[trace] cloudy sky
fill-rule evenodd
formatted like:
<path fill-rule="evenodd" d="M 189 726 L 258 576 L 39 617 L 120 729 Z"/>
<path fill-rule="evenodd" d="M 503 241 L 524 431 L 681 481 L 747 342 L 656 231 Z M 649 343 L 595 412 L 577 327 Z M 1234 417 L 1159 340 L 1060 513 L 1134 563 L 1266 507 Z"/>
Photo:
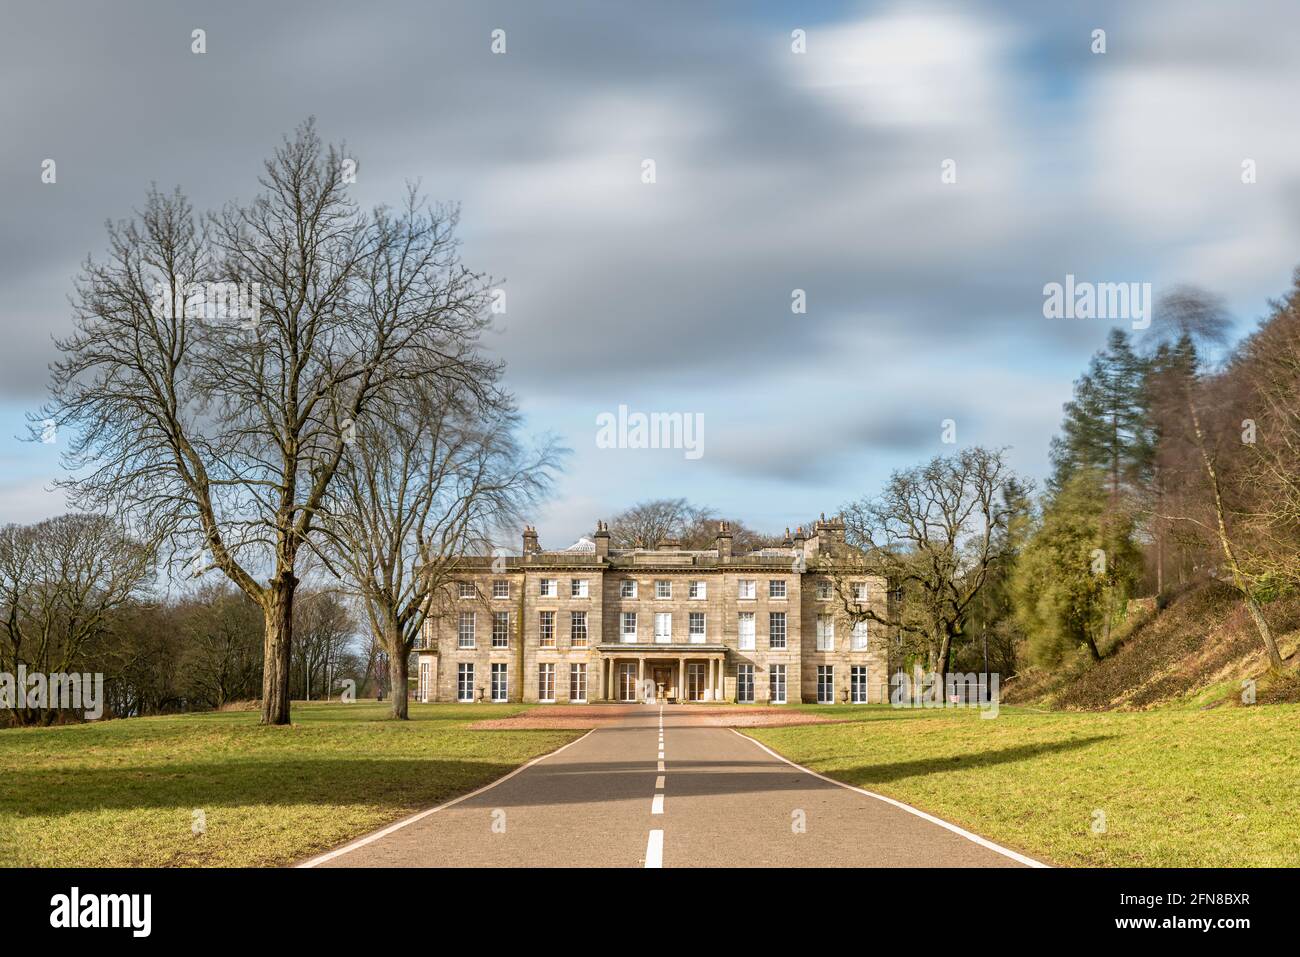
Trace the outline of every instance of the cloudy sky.
<path fill-rule="evenodd" d="M 151 183 L 184 186 L 200 209 L 252 194 L 262 156 L 309 114 L 361 164 L 356 196 L 365 204 L 398 198 L 404 180 L 419 178 L 432 198 L 460 201 L 467 263 L 503 279 L 508 311 L 489 344 L 502 355 L 532 432 L 554 432 L 574 451 L 551 506 L 535 517 L 545 546 L 563 545 L 626 505 L 645 497 L 684 496 L 773 531 L 877 489 L 890 470 L 943 452 L 941 421 L 955 420 L 958 444 L 1011 445 L 1015 467 L 1040 479 L 1062 402 L 1110 323 L 1099 319 L 1044 319 L 1043 286 L 1071 274 L 1095 282 L 1197 283 L 1225 294 L 1246 331 L 1300 263 L 1300 60 L 1293 52 L 1300 11 L 1288 3 L 932 3 L 335 3 L 50 3 L 8 4 L 0 15 L 0 323 L 0 521 L 28 521 L 61 511 L 62 498 L 48 490 L 60 447 L 13 441 L 43 396 L 54 336 L 69 330 L 67 295 L 79 261 L 104 249 L 103 221 L 130 215 Z M 596 416 L 618 409 L 701 414 L 704 453 L 597 448 Z M 57 161 L 57 183 L 41 183 L 41 162 Z M 192 30 L 206 30 L 206 54 L 191 53 Z M 791 312 L 793 289 L 806 290 L 807 313 Z M 793 30 L 806 31 L 806 53 L 793 52 Z M 1105 30 L 1106 53 L 1092 53 L 1095 29 Z M 496 29 L 505 30 L 506 53 L 490 50 Z M 1258 182 L 1241 182 L 1246 159 L 1254 161 Z M 944 160 L 955 161 L 956 183 L 942 182 Z M 644 160 L 655 161 L 655 183 L 642 182 Z"/>

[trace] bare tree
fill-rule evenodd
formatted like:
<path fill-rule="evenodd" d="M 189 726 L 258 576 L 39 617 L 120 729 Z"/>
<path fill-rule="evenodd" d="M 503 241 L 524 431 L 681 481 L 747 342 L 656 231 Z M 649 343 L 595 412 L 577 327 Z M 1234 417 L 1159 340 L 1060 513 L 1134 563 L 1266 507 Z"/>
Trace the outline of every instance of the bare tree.
<path fill-rule="evenodd" d="M 313 547 L 318 512 L 334 478 L 353 428 L 382 409 L 386 394 L 399 382 L 455 382 L 470 390 L 495 368 L 476 351 L 488 295 L 487 280 L 460 265 L 455 210 L 427 206 L 412 188 L 397 211 L 382 207 L 366 215 L 347 195 L 347 158 L 341 149 L 324 148 L 310 120 L 266 162 L 259 195 L 248 204 L 231 204 L 199 226 L 184 195 L 151 192 L 138 219 L 110 225 L 107 261 L 87 260 L 74 294 L 76 332 L 58 344 L 63 356 L 53 367 L 52 402 L 33 419 L 71 428 L 67 464 L 76 476 L 65 483 L 76 502 L 94 510 L 116 509 L 135 529 L 170 540 L 173 560 L 193 549 L 198 573 L 217 568 L 259 605 L 264 617 L 263 724 L 289 722 L 289 670 L 294 600 L 300 554 Z M 232 312 L 219 293 L 232 284 L 249 309 Z"/>
<path fill-rule="evenodd" d="M 409 660 L 414 644 L 439 598 L 446 595 L 462 559 L 469 551 L 483 551 L 497 533 L 518 523 L 524 507 L 538 500 L 548 486 L 560 452 L 549 442 L 535 452 L 525 452 L 514 438 L 519 419 L 507 395 L 495 393 L 486 398 L 458 389 L 441 389 L 413 383 L 392 403 L 393 417 L 368 419 L 346 457 L 324 527 L 330 536 L 330 563 L 361 599 L 374 636 L 387 655 L 394 718 L 406 719 Z"/>
<path fill-rule="evenodd" d="M 214 582 L 206 585 L 181 605 L 181 630 L 186 640 L 183 653 L 184 682 L 190 699 L 195 703 L 220 708 L 227 703 L 255 696 L 262 666 L 261 617 L 259 608 L 248 596 L 229 585 Z"/>
<path fill-rule="evenodd" d="M 8 525 L 0 529 L 0 614 L 3 620 L 0 635 L 0 670 L 16 673 L 19 664 L 42 674 L 67 673 L 79 665 L 89 644 L 102 637 L 112 625 L 114 615 L 143 591 L 153 569 L 153 551 L 126 535 L 117 524 L 105 516 L 68 514 L 27 526 Z M 19 724 L 51 724 L 56 714 L 54 707 L 28 707 L 24 700 L 10 701 L 13 718 Z"/>
<path fill-rule="evenodd" d="M 923 641 L 932 667 L 942 680 L 949 670 L 953 639 L 961 635 L 966 615 L 1009 545 L 1006 528 L 1027 488 L 1005 464 L 1003 451 L 975 447 L 947 457 L 937 456 L 924 465 L 894 472 L 881 496 L 849 504 L 843 512 L 847 543 L 861 550 L 860 558 L 835 562 L 831 575 L 846 615 L 854 622 L 869 620 Z M 854 591 L 854 580 L 863 574 L 882 576 L 901 598 L 882 611 L 865 604 Z"/>

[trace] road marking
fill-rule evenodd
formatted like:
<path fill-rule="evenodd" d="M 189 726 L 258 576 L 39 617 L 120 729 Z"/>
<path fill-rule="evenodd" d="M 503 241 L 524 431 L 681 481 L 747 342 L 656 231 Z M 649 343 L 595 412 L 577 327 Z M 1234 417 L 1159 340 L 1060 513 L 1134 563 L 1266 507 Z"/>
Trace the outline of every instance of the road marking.
<path fill-rule="evenodd" d="M 655 786 L 657 790 L 662 790 L 665 786 L 665 775 L 660 775 L 656 778 L 656 782 Z"/>
<path fill-rule="evenodd" d="M 655 829 L 650 831 L 645 856 L 645 868 L 662 868 L 663 834 L 663 829 Z"/>
<path fill-rule="evenodd" d="M 660 793 L 656 793 L 653 797 L 651 815 L 662 815 L 664 812 L 664 794 Z"/>
<path fill-rule="evenodd" d="M 665 770 L 664 761 L 659 759 L 657 770 L 661 772 Z"/>
<path fill-rule="evenodd" d="M 451 800 L 441 805 L 425 810 L 337 849 L 318 856 L 296 866 L 300 868 L 312 868 L 369 844 L 437 812 L 483 793 L 501 784 L 538 763 L 561 752 L 582 741 L 597 729 L 593 728 L 581 737 L 549 753 L 536 757 L 500 778 L 474 791 Z"/>
<path fill-rule="evenodd" d="M 754 744 L 772 756 L 795 768 L 821 780 L 860 794 L 882 801 L 944 828 L 977 844 L 1030 867 L 1039 868 L 1049 868 L 1050 866 L 1004 847 L 949 822 L 943 820 L 897 800 L 828 777 L 796 763 L 781 755 L 759 741 L 732 728 L 733 733 Z"/>
<path fill-rule="evenodd" d="M 663 760 L 665 756 L 664 752 L 661 748 L 658 752 L 658 760 Z"/>

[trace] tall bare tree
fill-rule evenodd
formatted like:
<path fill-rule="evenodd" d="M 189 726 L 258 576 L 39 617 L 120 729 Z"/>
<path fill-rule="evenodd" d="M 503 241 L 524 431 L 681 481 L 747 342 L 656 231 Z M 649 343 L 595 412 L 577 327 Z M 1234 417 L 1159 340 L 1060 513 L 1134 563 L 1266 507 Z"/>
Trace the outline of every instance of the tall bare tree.
<path fill-rule="evenodd" d="M 367 419 L 345 457 L 324 527 L 329 534 L 331 564 L 360 598 L 374 636 L 387 655 L 394 718 L 406 720 L 409 660 L 414 644 L 439 598 L 446 596 L 464 554 L 483 550 L 499 532 L 520 522 L 524 507 L 537 501 L 547 488 L 561 452 L 547 441 L 539 450 L 525 451 L 514 437 L 519 420 L 508 396 L 494 391 L 490 396 L 411 382 L 393 402 L 391 417 Z"/>
<path fill-rule="evenodd" d="M 961 635 L 967 612 L 1010 545 L 1005 531 L 1027 489 L 1006 464 L 1003 451 L 975 447 L 946 457 L 938 455 L 926 464 L 894 472 L 881 495 L 852 503 L 843 510 L 847 542 L 863 553 L 855 560 L 837 561 L 831 574 L 845 612 L 852 621 L 870 620 L 924 641 L 931 667 L 943 679 L 949 669 L 953 640 Z M 853 588 L 854 580 L 864 574 L 883 576 L 902 599 L 881 610 L 864 604 Z"/>
<path fill-rule="evenodd" d="M 289 670 L 294 600 L 300 554 L 313 547 L 315 523 L 353 428 L 371 414 L 381 414 L 385 398 L 399 382 L 454 382 L 471 391 L 496 368 L 477 351 L 477 337 L 486 323 L 487 280 L 460 264 L 456 209 L 428 206 L 411 188 L 400 207 L 361 211 L 347 193 L 353 163 L 341 148 L 325 148 L 309 120 L 266 161 L 259 194 L 250 203 L 232 203 L 200 225 L 183 194 L 151 191 L 137 219 L 110 225 L 108 259 L 87 261 L 75 289 L 75 333 L 58 344 L 63 356 L 53 367 L 52 402 L 33 418 L 70 428 L 67 485 L 75 501 L 94 510 L 116 509 L 132 526 L 171 541 L 173 562 L 190 550 L 201 558 L 195 571 L 219 570 L 259 604 L 264 618 L 263 724 L 289 722 Z M 247 309 L 230 309 L 231 288 Z"/>

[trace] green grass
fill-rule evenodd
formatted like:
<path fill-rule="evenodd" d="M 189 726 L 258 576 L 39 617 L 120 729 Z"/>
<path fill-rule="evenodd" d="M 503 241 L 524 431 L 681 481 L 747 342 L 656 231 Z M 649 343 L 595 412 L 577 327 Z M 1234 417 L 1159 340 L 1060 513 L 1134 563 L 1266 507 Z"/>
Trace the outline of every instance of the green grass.
<path fill-rule="evenodd" d="M 746 732 L 794 761 L 836 779 L 901 800 L 1049 864 L 1097 866 L 1300 866 L 1300 743 L 1300 705 L 1278 705 L 1215 709 L 1093 713 L 1051 713 L 1003 707 L 997 719 L 981 719 L 975 710 L 896 710 L 886 706 L 808 706 L 803 709 L 853 721 L 845 724 L 750 729 Z M 1092 833 L 1094 811 L 1105 812 L 1105 833 Z"/>
<path fill-rule="evenodd" d="M 0 730 L 0 866 L 259 866 L 291 863 L 494 780 L 526 761 L 581 736 L 582 731 L 550 730 L 470 731 L 467 723 L 517 713 L 523 705 L 411 705 L 411 722 L 387 721 L 388 704 L 294 704 L 292 727 L 260 727 L 257 713 L 216 713 L 123 720 L 64 727 Z M 198 837 L 191 830 L 197 808 L 206 818 L 206 833 Z"/>

